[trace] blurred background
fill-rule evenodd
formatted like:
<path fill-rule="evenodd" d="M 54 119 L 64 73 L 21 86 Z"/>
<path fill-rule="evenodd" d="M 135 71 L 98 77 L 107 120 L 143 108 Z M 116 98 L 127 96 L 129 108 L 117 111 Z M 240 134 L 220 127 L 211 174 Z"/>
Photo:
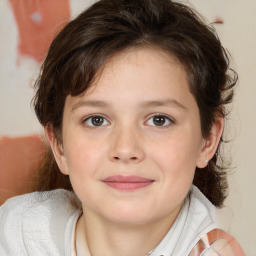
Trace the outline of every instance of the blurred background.
<path fill-rule="evenodd" d="M 30 179 L 32 171 L 36 169 L 43 148 L 40 136 L 43 132 L 30 106 L 33 95 L 33 85 L 39 72 L 40 66 L 52 39 L 68 20 L 74 17 L 94 1 L 84 0 L 0 0 L 0 204 L 9 197 L 29 191 L 29 186 L 21 186 Z M 220 221 L 228 232 L 238 240 L 248 256 L 256 256 L 256 169 L 255 165 L 256 155 L 256 87 L 255 83 L 256 65 L 256 0 L 192 0 L 188 1 L 182 1 L 192 6 L 204 16 L 208 23 L 213 23 L 225 48 L 229 50 L 232 57 L 232 65 L 239 75 L 239 82 L 232 108 L 232 112 L 226 125 L 228 131 L 226 135 L 232 141 L 225 146 L 225 153 L 228 158 L 232 156 L 232 168 L 229 175 L 230 192 L 224 207 L 218 214 Z"/>

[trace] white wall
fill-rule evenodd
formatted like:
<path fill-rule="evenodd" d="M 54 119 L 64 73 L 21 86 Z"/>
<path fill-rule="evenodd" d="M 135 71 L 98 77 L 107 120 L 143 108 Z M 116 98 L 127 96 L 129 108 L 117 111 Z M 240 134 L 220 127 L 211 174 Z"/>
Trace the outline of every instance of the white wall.
<path fill-rule="evenodd" d="M 246 256 L 256 256 L 256 172 L 255 168 L 256 152 L 256 81 L 255 77 L 256 61 L 256 0 L 190 0 L 195 8 L 199 11 L 211 22 L 217 17 L 223 18 L 224 24 L 215 26 L 224 45 L 230 52 L 234 59 L 233 64 L 239 75 L 239 84 L 237 90 L 232 114 L 229 121 L 230 130 L 229 134 L 233 138 L 233 142 L 229 144 L 228 149 L 233 158 L 233 162 L 232 166 L 235 167 L 229 177 L 230 185 L 230 194 L 226 202 L 226 207 L 221 215 L 222 222 L 226 225 L 232 235 L 236 237 L 246 252 Z M 14 20 L 8 4 L 7 0 L 0 0 L 0 7 L 0 126 L 0 135 L 6 135 L 17 136 L 40 132 L 41 128 L 35 118 L 34 114 L 30 108 L 30 101 L 34 92 L 29 86 L 31 79 L 37 76 L 39 66 L 36 62 L 28 58 L 21 58 L 19 67 L 16 66 L 17 56 L 16 50 L 17 46 L 17 31 Z M 71 6 L 72 16 L 76 15 L 89 3 L 94 1 L 76 0 L 71 0 Z"/>
<path fill-rule="evenodd" d="M 233 160 L 232 166 L 235 167 L 229 177 L 230 187 L 230 193 L 226 203 L 227 208 L 226 211 L 231 218 L 231 222 L 227 222 L 232 235 L 236 237 L 243 247 L 247 256 L 256 256 L 256 169 L 255 165 L 256 155 L 256 81 L 255 77 L 256 69 L 256 14 L 256 0 L 191 0 L 191 2 L 197 10 L 201 12 L 209 21 L 213 21 L 217 17 L 222 17 L 224 21 L 224 25 L 216 25 L 217 30 L 224 47 L 228 49 L 233 58 L 233 67 L 238 71 L 239 79 L 232 114 L 229 121 L 230 131 L 229 136 L 234 140 L 228 147 L 231 153 Z"/>

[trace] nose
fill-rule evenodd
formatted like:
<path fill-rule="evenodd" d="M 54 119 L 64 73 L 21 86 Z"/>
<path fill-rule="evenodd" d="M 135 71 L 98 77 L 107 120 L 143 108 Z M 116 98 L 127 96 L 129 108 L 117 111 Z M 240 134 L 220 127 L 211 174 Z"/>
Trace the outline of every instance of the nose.
<path fill-rule="evenodd" d="M 136 163 L 140 162 L 144 159 L 145 155 L 143 148 L 143 145 L 140 133 L 139 132 L 136 128 L 124 127 L 123 128 L 119 128 L 114 131 L 113 131 L 112 135 L 110 139 L 110 144 L 109 157 L 111 161 L 127 163 Z"/>

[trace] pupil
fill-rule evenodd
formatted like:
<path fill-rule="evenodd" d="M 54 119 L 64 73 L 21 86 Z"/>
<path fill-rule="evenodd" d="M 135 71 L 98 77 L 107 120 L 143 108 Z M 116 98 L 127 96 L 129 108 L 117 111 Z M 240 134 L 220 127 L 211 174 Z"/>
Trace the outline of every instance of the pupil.
<path fill-rule="evenodd" d="M 103 121 L 103 118 L 99 116 L 94 117 L 92 118 L 92 122 L 94 126 L 98 126 L 102 125 Z"/>
<path fill-rule="evenodd" d="M 153 121 L 155 125 L 159 126 L 164 124 L 165 122 L 165 117 L 163 116 L 157 116 L 153 118 Z"/>

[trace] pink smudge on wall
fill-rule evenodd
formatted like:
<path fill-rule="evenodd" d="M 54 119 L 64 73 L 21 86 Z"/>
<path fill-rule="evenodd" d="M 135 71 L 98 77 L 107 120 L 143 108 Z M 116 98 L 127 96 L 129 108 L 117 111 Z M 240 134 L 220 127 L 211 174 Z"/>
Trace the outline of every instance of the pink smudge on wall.
<path fill-rule="evenodd" d="M 223 18 L 219 17 L 216 17 L 214 23 L 219 24 L 224 24 L 224 22 Z"/>
<path fill-rule="evenodd" d="M 62 27 L 70 18 L 70 9 L 69 0 L 9 0 L 15 17 L 18 29 L 19 37 L 19 42 L 18 46 L 19 54 L 27 56 L 31 56 L 39 62 L 41 62 L 45 56 L 52 40 L 57 33 Z"/>
<path fill-rule="evenodd" d="M 0 205 L 7 199 L 13 196 L 26 193 L 31 192 L 32 188 L 32 184 L 35 180 L 39 165 L 41 163 L 44 152 L 44 144 L 40 136 L 36 135 L 30 135 L 32 136 L 18 137 L 12 138 L 8 137 L 4 137 L 0 138 Z"/>

